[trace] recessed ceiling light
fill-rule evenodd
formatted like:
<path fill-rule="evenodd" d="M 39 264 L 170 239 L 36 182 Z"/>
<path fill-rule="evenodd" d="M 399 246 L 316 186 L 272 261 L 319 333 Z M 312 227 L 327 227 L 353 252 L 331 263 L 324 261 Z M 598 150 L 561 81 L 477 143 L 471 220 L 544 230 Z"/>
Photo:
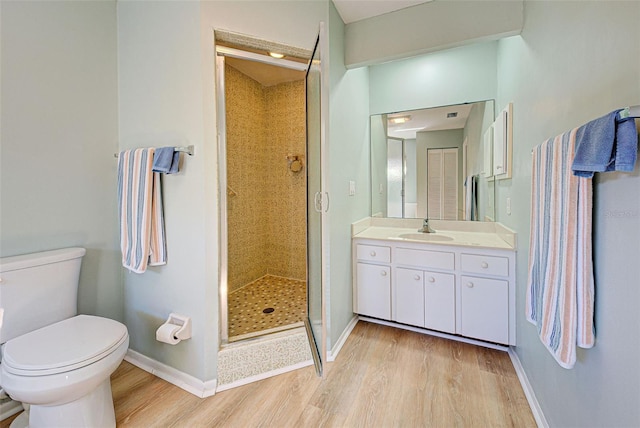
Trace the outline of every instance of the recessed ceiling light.
<path fill-rule="evenodd" d="M 269 52 L 269 55 L 274 58 L 279 59 L 285 58 L 284 57 L 285 55 L 280 53 L 274 52 Z"/>
<path fill-rule="evenodd" d="M 392 124 L 396 125 L 399 124 L 403 124 L 411 120 L 411 116 L 409 115 L 404 115 L 406 116 L 401 116 L 393 117 L 389 118 L 389 122 Z"/>

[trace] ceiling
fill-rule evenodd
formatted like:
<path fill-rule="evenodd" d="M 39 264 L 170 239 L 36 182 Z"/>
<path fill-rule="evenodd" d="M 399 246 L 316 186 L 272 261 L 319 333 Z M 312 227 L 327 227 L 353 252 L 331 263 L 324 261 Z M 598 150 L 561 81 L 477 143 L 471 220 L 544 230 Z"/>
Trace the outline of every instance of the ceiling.
<path fill-rule="evenodd" d="M 333 0 L 334 3 L 344 23 L 347 24 L 376 16 L 381 15 L 409 7 L 428 2 L 433 0 Z"/>
<path fill-rule="evenodd" d="M 259 62 L 230 57 L 226 57 L 225 60 L 227 64 L 258 82 L 262 85 L 267 87 L 283 83 L 302 80 L 305 78 L 305 72 L 267 64 Z"/>
<path fill-rule="evenodd" d="M 381 15 L 420 4 L 429 2 L 434 0 L 333 0 L 336 7 L 343 21 L 347 24 L 376 16 Z M 282 83 L 303 79 L 305 73 L 258 62 L 227 57 L 226 61 L 230 65 L 265 86 L 270 86 Z M 263 49 L 253 51 L 264 53 Z M 247 48 L 243 46 L 243 50 L 252 50 Z M 297 59 L 288 56 L 286 57 L 295 60 Z"/>
<path fill-rule="evenodd" d="M 388 135 L 392 137 L 407 139 L 416 139 L 416 132 L 424 131 L 447 130 L 464 128 L 468 117 L 474 104 L 461 104 L 457 105 L 394 113 L 387 115 L 388 119 L 404 116 L 410 116 L 410 120 L 402 124 L 395 125 L 389 122 L 388 125 Z M 447 118 L 447 114 L 456 112 L 458 117 L 452 118 Z"/>

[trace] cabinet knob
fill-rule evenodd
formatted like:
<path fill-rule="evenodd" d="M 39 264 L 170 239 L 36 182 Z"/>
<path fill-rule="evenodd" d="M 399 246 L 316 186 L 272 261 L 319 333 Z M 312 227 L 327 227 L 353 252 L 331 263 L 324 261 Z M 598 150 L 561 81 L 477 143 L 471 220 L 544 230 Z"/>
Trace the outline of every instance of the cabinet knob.
<path fill-rule="evenodd" d="M 483 269 L 487 269 L 489 266 L 490 265 L 486 262 L 482 262 L 481 265 L 481 266 Z"/>
<path fill-rule="evenodd" d="M 381 276 L 386 276 L 387 274 L 388 273 L 384 270 L 380 272 Z"/>
<path fill-rule="evenodd" d="M 473 288 L 474 286 L 473 282 L 467 282 L 466 286 L 469 288 Z"/>
<path fill-rule="evenodd" d="M 431 276 L 431 278 L 430 276 L 428 280 L 430 283 L 434 283 L 435 282 L 435 278 Z"/>
<path fill-rule="evenodd" d="M 421 279 L 420 275 L 417 275 L 417 273 L 414 277 L 415 280 L 419 280 Z"/>
<path fill-rule="evenodd" d="M 375 257 L 376 256 L 376 252 L 375 251 L 371 251 L 370 254 L 371 257 Z"/>

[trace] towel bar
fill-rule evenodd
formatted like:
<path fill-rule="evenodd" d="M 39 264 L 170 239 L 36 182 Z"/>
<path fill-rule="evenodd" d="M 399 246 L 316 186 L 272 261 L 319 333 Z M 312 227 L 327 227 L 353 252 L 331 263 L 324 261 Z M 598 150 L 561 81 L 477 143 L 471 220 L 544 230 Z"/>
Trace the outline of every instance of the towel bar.
<path fill-rule="evenodd" d="M 624 119 L 625 118 L 640 118 L 640 105 L 635 105 L 637 106 L 631 106 L 624 109 L 620 112 L 620 118 Z"/>
<path fill-rule="evenodd" d="M 619 115 L 620 119 L 631 118 L 640 118 L 640 105 L 636 105 L 634 106 L 630 106 L 625 108 L 620 111 Z M 533 154 L 534 150 L 533 148 L 530 153 Z"/>
<path fill-rule="evenodd" d="M 195 151 L 194 149 L 194 145 L 190 145 L 188 146 L 183 146 L 175 147 L 174 150 L 178 152 L 182 152 L 190 156 L 193 156 Z M 118 158 L 119 153 L 114 153 L 114 158 Z"/>

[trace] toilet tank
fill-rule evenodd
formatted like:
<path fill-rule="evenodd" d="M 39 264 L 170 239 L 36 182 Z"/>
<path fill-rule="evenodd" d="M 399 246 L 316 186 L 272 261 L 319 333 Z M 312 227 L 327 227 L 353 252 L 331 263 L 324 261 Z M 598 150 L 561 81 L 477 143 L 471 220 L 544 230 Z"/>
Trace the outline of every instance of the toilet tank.
<path fill-rule="evenodd" d="M 0 344 L 13 338 L 73 316 L 77 315 L 77 293 L 81 262 L 86 250 L 82 248 L 68 248 L 36 253 L 0 258 L 0 307 L 5 310 L 0 335 Z"/>

